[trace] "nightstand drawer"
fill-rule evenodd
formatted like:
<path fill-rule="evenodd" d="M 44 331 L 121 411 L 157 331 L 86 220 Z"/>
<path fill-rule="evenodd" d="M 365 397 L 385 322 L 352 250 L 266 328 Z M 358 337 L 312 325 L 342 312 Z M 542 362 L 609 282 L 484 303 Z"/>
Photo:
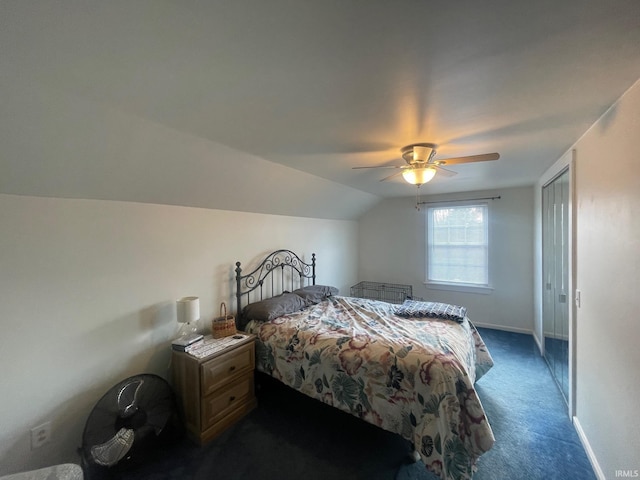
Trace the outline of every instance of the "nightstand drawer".
<path fill-rule="evenodd" d="M 252 343 L 243 346 L 226 355 L 206 362 L 202 364 L 201 373 L 202 377 L 201 380 L 202 390 L 201 395 L 205 397 L 219 388 L 224 384 L 236 377 L 254 369 L 254 345 Z"/>
<path fill-rule="evenodd" d="M 205 430 L 221 419 L 225 417 L 234 410 L 245 404 L 248 400 L 252 400 L 254 396 L 253 374 L 249 374 L 241 378 L 227 387 L 203 399 L 202 404 L 202 429 Z"/>

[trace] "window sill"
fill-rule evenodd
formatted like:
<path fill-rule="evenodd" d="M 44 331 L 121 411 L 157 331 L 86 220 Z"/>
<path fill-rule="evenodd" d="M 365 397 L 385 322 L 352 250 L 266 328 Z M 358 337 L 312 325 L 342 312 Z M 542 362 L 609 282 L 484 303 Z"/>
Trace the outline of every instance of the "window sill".
<path fill-rule="evenodd" d="M 495 290 L 490 286 L 479 286 L 464 284 L 445 283 L 435 282 L 425 282 L 424 284 L 428 289 L 439 290 L 444 290 L 460 292 L 466 293 L 485 294 L 490 294 Z"/>

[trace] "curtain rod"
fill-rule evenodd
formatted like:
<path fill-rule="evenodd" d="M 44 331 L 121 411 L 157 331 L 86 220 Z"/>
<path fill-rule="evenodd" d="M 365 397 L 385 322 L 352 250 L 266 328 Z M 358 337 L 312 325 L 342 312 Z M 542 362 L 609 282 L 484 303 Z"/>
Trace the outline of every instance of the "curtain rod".
<path fill-rule="evenodd" d="M 458 202 L 472 201 L 481 200 L 492 200 L 501 199 L 501 196 L 495 196 L 491 197 L 487 197 L 475 198 L 468 199 L 446 200 L 438 201 L 422 202 L 418 202 L 417 205 L 434 204 Z"/>

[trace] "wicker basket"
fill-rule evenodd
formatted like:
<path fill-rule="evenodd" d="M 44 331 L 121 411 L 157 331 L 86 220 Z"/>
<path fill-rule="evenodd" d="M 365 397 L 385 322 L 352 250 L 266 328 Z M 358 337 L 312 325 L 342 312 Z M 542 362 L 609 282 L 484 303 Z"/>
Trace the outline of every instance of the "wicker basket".
<path fill-rule="evenodd" d="M 237 333 L 236 329 L 235 320 L 235 315 L 227 314 L 226 305 L 223 301 L 220 308 L 220 316 L 213 319 L 212 322 L 212 338 L 221 338 L 233 335 Z"/>

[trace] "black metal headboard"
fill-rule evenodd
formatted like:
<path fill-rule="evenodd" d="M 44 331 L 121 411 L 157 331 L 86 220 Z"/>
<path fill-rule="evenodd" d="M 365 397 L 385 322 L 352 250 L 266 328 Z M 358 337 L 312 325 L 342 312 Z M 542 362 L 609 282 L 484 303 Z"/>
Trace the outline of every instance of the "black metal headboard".
<path fill-rule="evenodd" d="M 247 303 L 250 303 L 250 294 L 254 292 L 260 296 L 252 301 L 263 300 L 265 292 L 270 296 L 274 296 L 288 289 L 292 291 L 305 285 L 305 278 L 311 284 L 315 285 L 316 274 L 315 270 L 316 262 L 315 252 L 312 255 L 310 263 L 304 262 L 296 253 L 282 248 L 267 255 L 257 268 L 248 274 L 242 275 L 241 262 L 236 262 L 236 299 L 237 303 L 236 318 L 237 323 L 242 315 L 242 297 L 247 296 Z M 279 275 L 274 274 L 279 271 Z"/>

